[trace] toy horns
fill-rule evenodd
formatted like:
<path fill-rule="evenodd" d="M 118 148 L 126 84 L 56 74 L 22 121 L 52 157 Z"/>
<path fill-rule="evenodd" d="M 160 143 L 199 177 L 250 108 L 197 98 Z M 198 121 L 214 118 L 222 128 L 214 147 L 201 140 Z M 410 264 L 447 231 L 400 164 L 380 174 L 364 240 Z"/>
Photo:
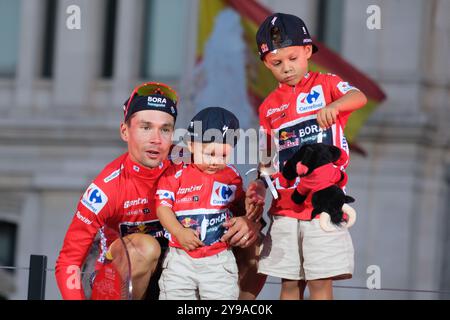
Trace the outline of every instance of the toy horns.
<path fill-rule="evenodd" d="M 330 222 L 330 216 L 327 212 L 322 212 L 320 215 L 319 223 L 321 228 L 325 231 L 328 232 L 332 232 L 337 230 L 335 226 L 333 226 Z M 349 218 L 348 217 L 348 221 L 345 226 L 346 228 L 350 228 L 351 227 L 355 224 L 356 220 L 356 212 L 352 207 L 347 204 L 344 204 L 342 208 L 343 212 L 347 214 Z"/>

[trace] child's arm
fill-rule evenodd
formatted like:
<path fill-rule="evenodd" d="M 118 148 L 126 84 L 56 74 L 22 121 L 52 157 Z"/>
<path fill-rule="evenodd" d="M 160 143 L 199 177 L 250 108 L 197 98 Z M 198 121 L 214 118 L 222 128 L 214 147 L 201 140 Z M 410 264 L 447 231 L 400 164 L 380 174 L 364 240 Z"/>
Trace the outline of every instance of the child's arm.
<path fill-rule="evenodd" d="M 186 228 L 176 219 L 176 215 L 170 207 L 164 206 L 159 206 L 157 209 L 157 215 L 163 227 L 167 229 L 171 235 L 175 237 L 181 246 L 187 250 L 193 250 L 201 246 L 204 246 L 204 244 L 199 238 L 197 232 L 190 228 Z"/>
<path fill-rule="evenodd" d="M 352 112 L 363 107 L 367 103 L 367 99 L 364 93 L 358 90 L 351 90 L 341 97 L 320 110 L 317 114 L 317 121 L 319 125 L 322 129 L 327 129 L 336 122 L 337 116 L 339 113 Z"/>

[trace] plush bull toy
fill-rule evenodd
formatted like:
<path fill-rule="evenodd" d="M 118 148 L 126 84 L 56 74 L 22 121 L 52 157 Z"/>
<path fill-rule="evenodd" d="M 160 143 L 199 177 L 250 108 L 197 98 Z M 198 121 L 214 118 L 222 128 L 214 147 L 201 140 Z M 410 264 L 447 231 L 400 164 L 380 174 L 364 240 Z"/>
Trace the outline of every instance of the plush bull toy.
<path fill-rule="evenodd" d="M 284 165 L 282 175 L 286 180 L 294 180 L 298 175 L 301 179 L 292 195 L 292 200 L 296 203 L 301 205 L 311 193 L 311 203 L 313 208 L 312 215 L 312 220 L 316 215 L 320 214 L 320 226 L 326 231 L 332 231 L 336 229 L 329 222 L 339 227 L 343 222 L 347 222 L 346 227 L 349 228 L 355 223 L 356 217 L 356 213 L 354 209 L 347 204 L 355 201 L 352 197 L 345 195 L 342 189 L 346 184 L 348 177 L 340 168 L 348 162 L 348 157 L 346 152 L 337 147 L 320 143 L 315 143 L 302 146 Z M 348 222 L 344 218 L 344 212 L 348 217 Z"/>

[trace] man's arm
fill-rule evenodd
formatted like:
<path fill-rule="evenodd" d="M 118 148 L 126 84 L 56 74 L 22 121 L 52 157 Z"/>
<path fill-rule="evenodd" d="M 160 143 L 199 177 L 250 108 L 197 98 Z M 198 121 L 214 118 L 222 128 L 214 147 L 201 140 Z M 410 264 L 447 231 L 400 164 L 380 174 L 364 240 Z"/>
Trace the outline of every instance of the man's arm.
<path fill-rule="evenodd" d="M 223 222 L 223 226 L 229 230 L 222 236 L 221 241 L 224 242 L 229 242 L 230 245 L 234 246 L 238 246 L 243 248 L 248 247 L 254 243 L 257 239 L 258 233 L 259 231 L 258 224 L 244 216 L 242 217 L 235 217 L 224 223 Z"/>
<path fill-rule="evenodd" d="M 98 222 L 89 220 L 81 215 L 80 211 L 77 211 L 66 234 L 63 245 L 56 263 L 55 274 L 58 286 L 62 295 L 63 299 L 80 300 L 85 298 L 81 282 L 81 267 L 88 253 L 99 227 Z"/>

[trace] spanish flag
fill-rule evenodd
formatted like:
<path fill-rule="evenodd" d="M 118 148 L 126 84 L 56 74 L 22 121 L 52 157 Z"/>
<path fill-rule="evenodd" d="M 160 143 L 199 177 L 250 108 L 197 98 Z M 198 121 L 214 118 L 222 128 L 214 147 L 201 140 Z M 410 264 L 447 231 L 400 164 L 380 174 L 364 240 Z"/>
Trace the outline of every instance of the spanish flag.
<path fill-rule="evenodd" d="M 277 85 L 276 81 L 270 72 L 259 59 L 255 38 L 258 27 L 272 12 L 254 0 L 199 0 L 199 20 L 197 44 L 197 61 L 202 61 L 205 46 L 214 28 L 216 18 L 225 8 L 231 8 L 239 14 L 243 31 L 243 35 L 247 50 L 246 73 L 248 98 L 256 113 L 260 104 Z M 314 42 L 320 50 L 310 59 L 309 67 L 311 71 L 317 71 L 335 73 L 365 93 L 369 100 L 365 107 L 354 112 L 351 116 L 347 124 L 345 133 L 350 145 L 357 151 L 364 153 L 354 142 L 360 129 L 379 103 L 383 101 L 386 96 L 377 84 L 338 55 L 316 40 Z"/>

